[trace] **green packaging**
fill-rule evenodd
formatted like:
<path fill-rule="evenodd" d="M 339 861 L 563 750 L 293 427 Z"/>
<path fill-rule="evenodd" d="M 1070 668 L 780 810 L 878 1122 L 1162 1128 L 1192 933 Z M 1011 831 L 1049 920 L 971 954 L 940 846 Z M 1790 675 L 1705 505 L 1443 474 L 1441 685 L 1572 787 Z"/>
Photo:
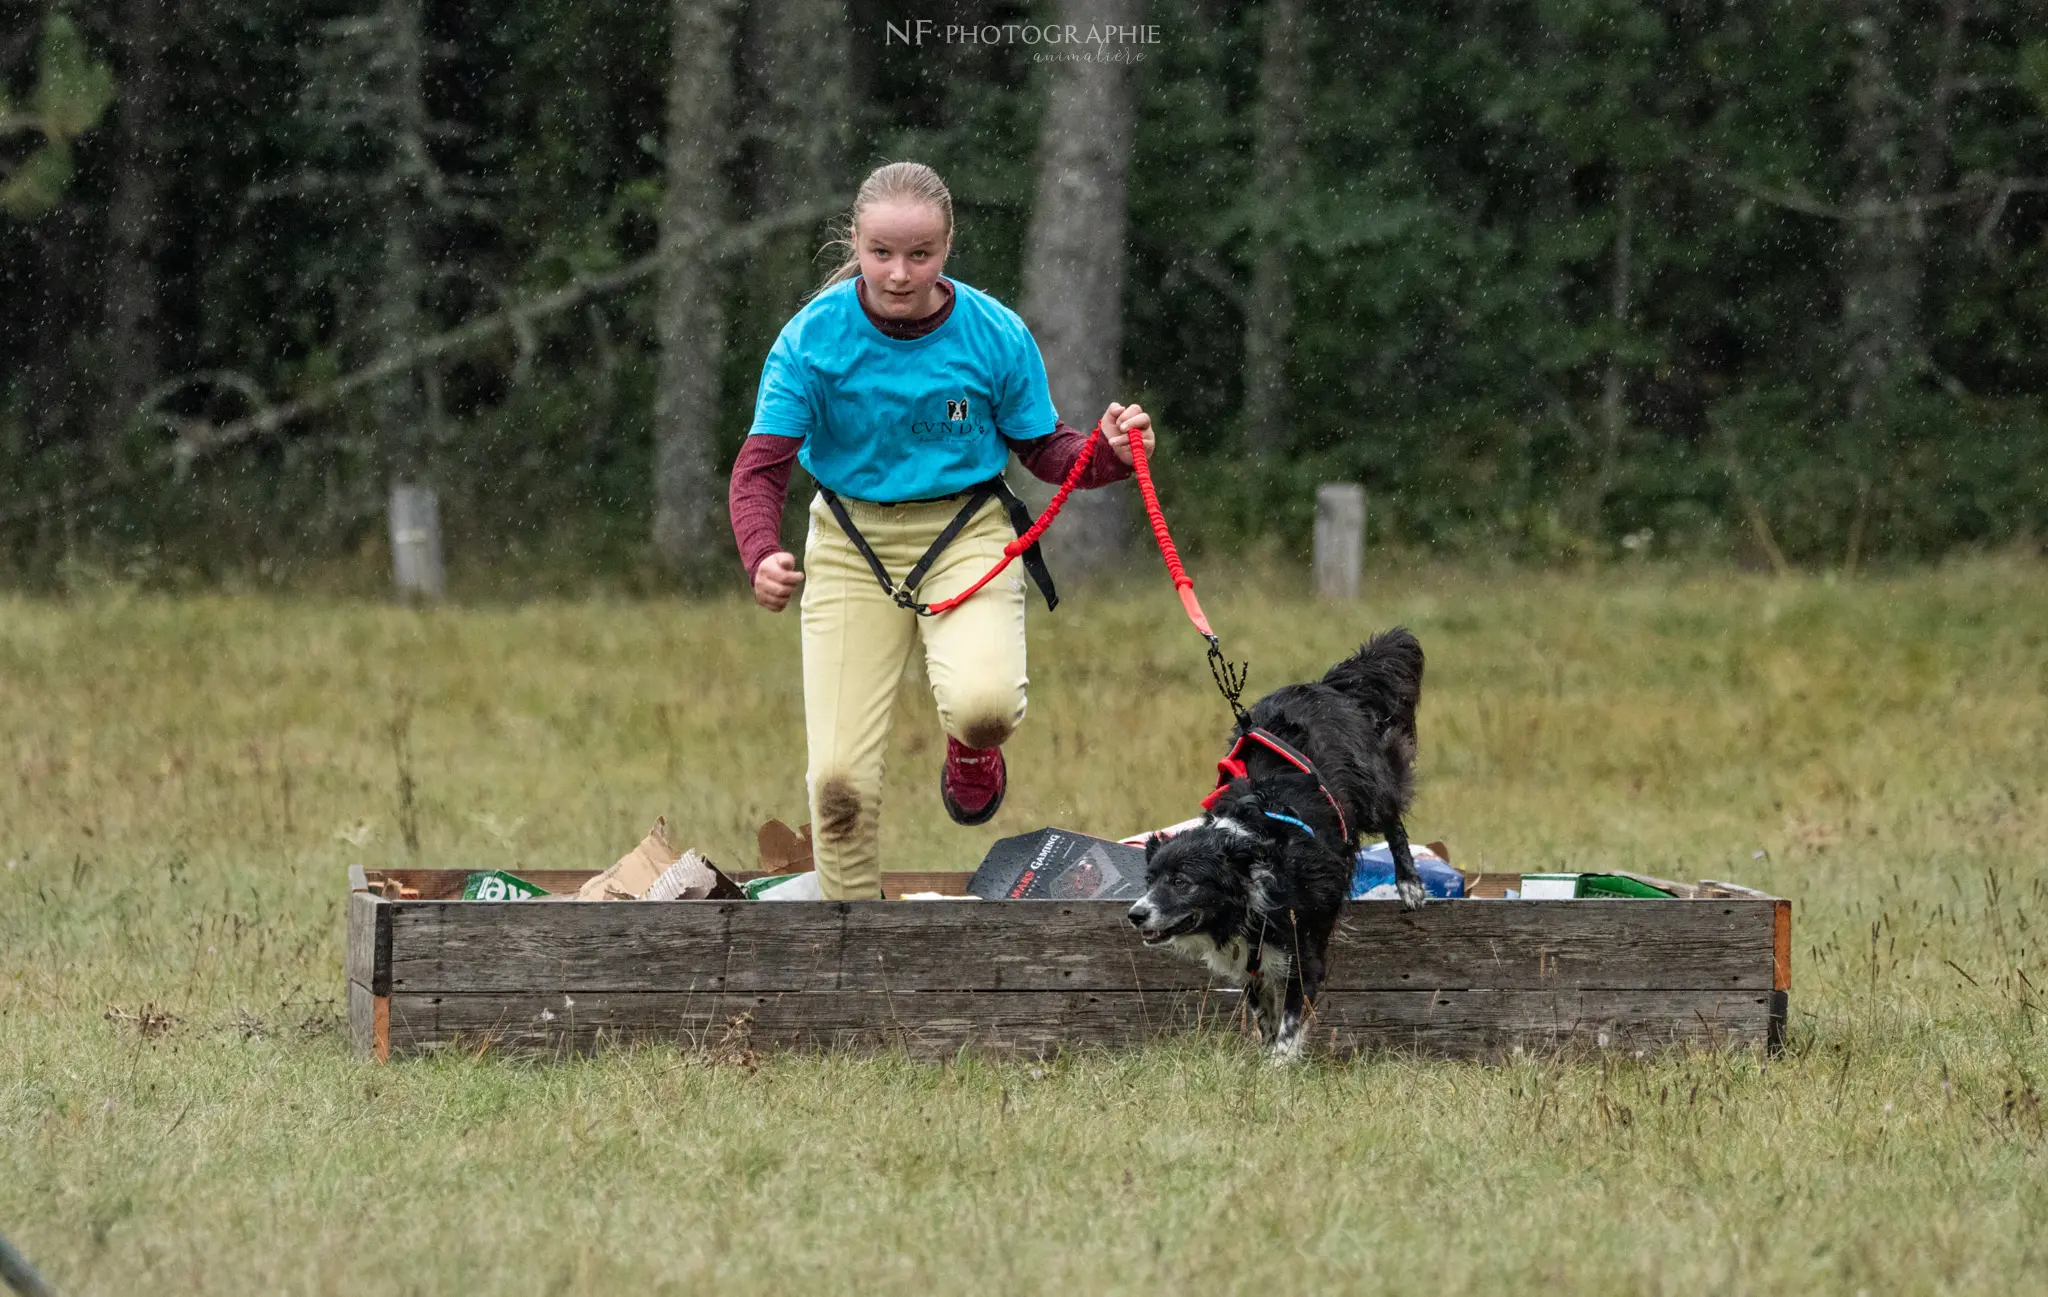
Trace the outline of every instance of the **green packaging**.
<path fill-rule="evenodd" d="M 1579 876 L 1577 895 L 1581 898 L 1671 898 L 1674 893 L 1623 875 L 1587 873 Z"/>
<path fill-rule="evenodd" d="M 777 885 L 799 876 L 799 874 L 794 872 L 755 878 L 740 885 L 749 899 L 758 899 L 761 893 Z"/>
<path fill-rule="evenodd" d="M 517 901 L 548 895 L 544 889 L 505 871 L 481 871 L 468 874 L 462 893 L 462 899 L 486 901 Z"/>

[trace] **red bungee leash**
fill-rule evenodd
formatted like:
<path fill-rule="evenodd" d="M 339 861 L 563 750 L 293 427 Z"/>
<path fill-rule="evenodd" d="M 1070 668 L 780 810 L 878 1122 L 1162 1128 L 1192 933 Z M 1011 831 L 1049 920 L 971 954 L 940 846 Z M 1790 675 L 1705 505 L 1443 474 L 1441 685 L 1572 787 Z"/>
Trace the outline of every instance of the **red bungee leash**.
<path fill-rule="evenodd" d="M 1239 700 L 1246 680 L 1247 664 L 1232 664 L 1223 655 L 1218 637 L 1212 629 L 1194 593 L 1192 578 L 1186 573 L 1164 519 L 1151 476 L 1142 434 L 1128 438 L 1133 468 L 1154 537 L 1187 617 L 1208 643 L 1208 664 L 1220 692 L 1240 722 L 1246 717 Z M 973 595 L 1040 539 L 1076 487 L 1098 447 L 1107 443 L 1102 424 L 1098 422 L 1056 493 L 1030 528 L 1004 547 L 1004 558 L 961 593 L 928 606 L 930 616 L 946 612 Z"/>
<path fill-rule="evenodd" d="M 1139 433 L 1128 438 L 1134 471 L 1148 518 L 1167 570 L 1189 620 L 1208 643 L 1208 663 L 1217 686 L 1238 721 L 1242 722 L 1247 718 L 1239 700 L 1246 681 L 1248 663 L 1233 664 L 1223 656 L 1219 638 L 1211 628 L 1194 592 L 1192 579 L 1185 571 L 1167 527 L 1150 473 L 1143 435 Z M 1103 436 L 1099 424 L 1093 436 Z"/>
<path fill-rule="evenodd" d="M 977 592 L 1038 541 L 1062 508 L 1084 473 L 1098 445 L 1103 442 L 1099 424 L 1082 449 L 1059 488 L 1035 522 L 1023 533 L 1004 547 L 1004 557 L 977 581 L 956 595 L 929 605 L 928 615 L 937 615 L 956 607 Z"/>

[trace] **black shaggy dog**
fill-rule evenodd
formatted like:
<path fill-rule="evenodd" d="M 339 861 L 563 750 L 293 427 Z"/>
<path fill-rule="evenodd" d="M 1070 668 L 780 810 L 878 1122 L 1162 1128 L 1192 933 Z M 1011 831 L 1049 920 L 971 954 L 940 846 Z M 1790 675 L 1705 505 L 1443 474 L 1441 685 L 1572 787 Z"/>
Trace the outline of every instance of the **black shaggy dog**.
<path fill-rule="evenodd" d="M 1350 886 L 1361 832 L 1383 833 L 1392 851 L 1402 903 L 1411 910 L 1423 904 L 1424 890 L 1409 849 L 1402 818 L 1413 797 L 1412 765 L 1417 750 L 1416 715 L 1424 663 L 1422 648 L 1408 629 L 1398 627 L 1372 637 L 1355 655 L 1332 668 L 1320 682 L 1286 686 L 1260 698 L 1236 729 L 1229 781 L 1208 804 L 1202 823 L 1170 838 L 1147 840 L 1146 893 L 1128 913 L 1147 945 L 1167 945 L 1248 989 L 1261 1036 L 1276 1060 L 1292 1059 L 1300 1052 L 1307 1009 L 1324 981 L 1327 944 Z"/>

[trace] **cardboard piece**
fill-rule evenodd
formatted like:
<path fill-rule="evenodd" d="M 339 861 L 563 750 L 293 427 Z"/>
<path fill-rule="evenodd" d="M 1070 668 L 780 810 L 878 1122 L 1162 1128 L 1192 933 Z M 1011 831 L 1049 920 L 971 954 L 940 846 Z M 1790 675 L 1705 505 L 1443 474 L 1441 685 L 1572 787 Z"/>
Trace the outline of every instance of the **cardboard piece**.
<path fill-rule="evenodd" d="M 670 843 L 664 817 L 659 817 L 642 843 L 612 866 L 586 881 L 575 894 L 578 900 L 632 900 L 645 898 L 660 880 L 674 869 L 676 876 L 663 885 L 663 899 L 745 899 L 740 887 L 697 852 L 679 850 Z"/>
<path fill-rule="evenodd" d="M 799 830 L 794 830 L 778 819 L 771 819 L 760 826 L 757 836 L 761 872 L 765 874 L 782 874 L 808 871 L 814 867 L 811 825 L 807 823 Z"/>
<path fill-rule="evenodd" d="M 685 850 L 679 859 L 662 874 L 643 895 L 643 899 L 658 901 L 685 899 L 700 899 L 710 896 L 716 886 L 716 870 L 695 850 Z"/>
<path fill-rule="evenodd" d="M 1134 899 L 1143 894 L 1145 858 L 1142 848 L 1048 827 L 1037 832 L 999 840 L 990 849 L 968 885 L 967 892 L 981 899 Z"/>
<path fill-rule="evenodd" d="M 664 817 L 659 817 L 648 834 L 635 849 L 583 884 L 577 892 L 578 900 L 624 900 L 640 898 L 664 872 L 677 862 L 682 853 L 669 843 Z"/>

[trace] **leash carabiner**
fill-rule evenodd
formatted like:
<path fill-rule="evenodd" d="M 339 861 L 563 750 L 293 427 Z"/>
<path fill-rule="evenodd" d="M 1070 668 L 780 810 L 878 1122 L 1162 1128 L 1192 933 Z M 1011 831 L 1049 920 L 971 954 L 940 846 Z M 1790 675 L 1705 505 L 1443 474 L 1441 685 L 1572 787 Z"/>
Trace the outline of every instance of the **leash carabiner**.
<path fill-rule="evenodd" d="M 1240 699 L 1248 674 L 1248 662 L 1232 663 L 1223 654 L 1218 637 L 1213 632 L 1204 636 L 1208 642 L 1207 661 L 1217 687 L 1232 711 L 1235 719 L 1241 724 L 1248 721 L 1248 714 L 1241 704 Z"/>

